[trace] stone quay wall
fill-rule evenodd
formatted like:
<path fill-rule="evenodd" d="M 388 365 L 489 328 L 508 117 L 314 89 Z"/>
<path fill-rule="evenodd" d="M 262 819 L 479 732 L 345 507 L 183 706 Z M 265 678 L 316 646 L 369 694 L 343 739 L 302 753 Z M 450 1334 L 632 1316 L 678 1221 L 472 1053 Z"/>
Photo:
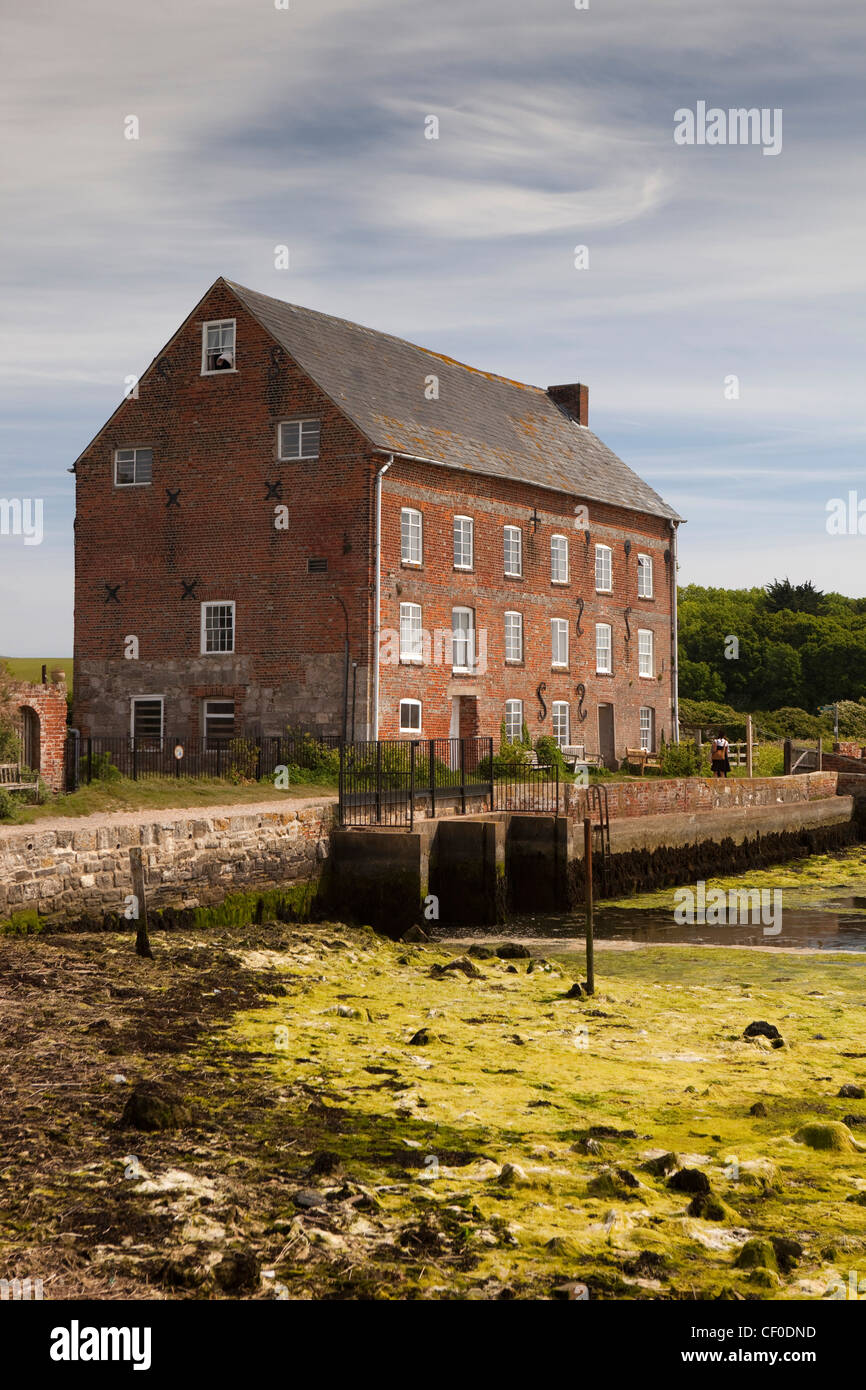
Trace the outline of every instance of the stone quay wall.
<path fill-rule="evenodd" d="M 122 913 L 132 889 L 128 849 L 139 845 L 143 851 L 149 907 L 157 909 L 197 907 L 218 903 L 233 892 L 286 887 L 317 879 L 327 858 L 335 804 L 316 801 L 275 808 L 273 801 L 260 806 L 120 813 L 98 819 L 66 819 L 0 829 L 0 922 L 33 912 L 52 925 L 100 919 L 111 913 Z"/>

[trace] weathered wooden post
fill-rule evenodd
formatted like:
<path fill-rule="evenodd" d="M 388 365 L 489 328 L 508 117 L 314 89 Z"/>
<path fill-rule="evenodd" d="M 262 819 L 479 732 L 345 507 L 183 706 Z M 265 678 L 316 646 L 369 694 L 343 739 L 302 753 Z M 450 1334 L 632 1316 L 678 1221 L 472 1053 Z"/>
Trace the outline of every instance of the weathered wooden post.
<path fill-rule="evenodd" d="M 590 994 L 594 993 L 594 949 L 593 926 L 593 888 L 592 865 L 592 819 L 584 818 L 584 848 L 586 947 L 587 989 Z"/>
<path fill-rule="evenodd" d="M 747 778 L 753 777 L 753 727 L 751 714 L 747 716 L 746 732 L 747 734 L 746 755 L 747 763 Z"/>
<path fill-rule="evenodd" d="M 129 854 L 133 891 L 137 906 L 135 951 L 138 956 L 154 959 L 148 937 L 148 924 L 142 847 L 130 847 Z"/>
<path fill-rule="evenodd" d="M 823 737 L 819 735 L 817 743 L 817 771 L 822 771 L 823 757 Z"/>
<path fill-rule="evenodd" d="M 791 738 L 785 738 L 783 742 L 783 755 L 784 759 L 783 770 L 784 775 L 790 775 L 792 770 L 792 742 Z"/>

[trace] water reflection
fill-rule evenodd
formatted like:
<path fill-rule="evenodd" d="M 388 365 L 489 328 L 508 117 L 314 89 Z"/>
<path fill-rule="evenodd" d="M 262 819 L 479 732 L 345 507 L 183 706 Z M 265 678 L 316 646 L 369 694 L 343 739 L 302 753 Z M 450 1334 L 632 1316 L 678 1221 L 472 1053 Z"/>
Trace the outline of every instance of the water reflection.
<path fill-rule="evenodd" d="M 632 941 L 643 944 L 675 943 L 798 948 L 827 950 L 866 951 L 866 895 L 839 896 L 830 901 L 810 906 L 783 907 L 778 929 L 762 925 L 760 919 L 733 924 L 715 925 L 702 922 L 679 924 L 674 920 L 673 910 L 639 909 L 615 906 L 597 908 L 595 916 L 595 935 L 598 940 Z M 581 912 L 557 916 L 532 915 L 514 918 L 497 933 L 489 927 L 463 928 L 453 934 L 444 927 L 441 934 L 451 940 L 475 938 L 513 937 L 528 941 L 534 938 L 573 943 L 583 949 L 584 918 Z"/>

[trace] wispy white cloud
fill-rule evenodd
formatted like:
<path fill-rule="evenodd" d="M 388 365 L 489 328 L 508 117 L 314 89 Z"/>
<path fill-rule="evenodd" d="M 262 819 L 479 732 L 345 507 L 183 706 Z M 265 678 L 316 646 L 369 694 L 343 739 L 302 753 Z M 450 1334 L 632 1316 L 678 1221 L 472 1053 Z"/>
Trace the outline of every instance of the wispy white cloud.
<path fill-rule="evenodd" d="M 0 482 L 34 478 L 45 495 L 70 500 L 40 552 L 41 568 L 68 596 L 71 585 L 71 489 L 64 470 L 119 401 L 125 376 L 143 369 L 220 272 L 274 294 L 397 333 L 459 358 L 530 381 L 588 380 L 593 426 L 690 517 L 682 578 L 696 577 L 719 555 L 718 500 L 730 507 L 723 550 L 748 566 L 795 536 L 789 568 L 839 565 L 845 585 L 863 589 L 851 552 L 800 545 L 822 488 L 853 477 L 862 443 L 859 304 L 866 277 L 861 228 L 866 216 L 866 161 L 859 135 L 861 2 L 697 5 L 691 0 L 629 0 L 580 12 L 562 0 L 291 0 L 290 11 L 226 0 L 160 0 L 119 7 L 114 0 L 33 0 L 4 16 L 5 70 L 0 112 L 9 132 L 0 157 L 4 202 L 0 264 L 7 332 L 0 336 L 0 390 L 9 416 L 0 434 Z M 783 107 L 785 148 L 771 161 L 752 148 L 679 148 L 672 141 L 674 110 L 701 98 L 714 104 Z M 69 625 L 68 602 L 27 607 L 27 589 L 0 556 L 0 648 L 13 622 L 19 649 L 64 648 L 56 624 Z M 280 275 L 272 263 L 274 244 L 290 244 L 293 269 Z M 724 401 L 723 380 L 731 372 L 741 379 L 740 401 Z M 141 119 L 141 140 L 124 140 L 123 120 L 132 113 Z M 574 269 L 573 247 L 590 248 L 590 270 Z M 439 141 L 423 138 L 428 113 L 440 119 Z M 747 484 L 756 506 L 739 506 Z M 784 510 L 772 511 L 784 481 Z"/>

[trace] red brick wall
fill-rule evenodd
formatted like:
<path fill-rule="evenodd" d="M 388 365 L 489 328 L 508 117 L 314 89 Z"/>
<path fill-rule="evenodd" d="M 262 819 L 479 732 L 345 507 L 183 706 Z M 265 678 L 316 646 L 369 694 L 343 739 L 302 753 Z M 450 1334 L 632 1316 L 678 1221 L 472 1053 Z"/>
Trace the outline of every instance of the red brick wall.
<path fill-rule="evenodd" d="M 862 759 L 866 754 L 866 748 L 855 742 L 834 742 L 833 747 L 833 753 L 852 758 Z"/>
<path fill-rule="evenodd" d="M 448 736 L 451 698 L 461 695 L 465 705 L 477 705 L 478 732 L 498 737 L 507 699 L 521 699 L 531 738 L 552 733 L 552 703 L 559 700 L 569 703 L 571 740 L 599 752 L 598 703 L 614 703 L 617 754 L 639 743 L 639 707 L 644 704 L 656 710 L 656 736 L 671 737 L 671 646 L 670 565 L 663 556 L 670 543 L 670 529 L 664 520 L 588 502 L 590 542 L 586 545 L 583 526 L 575 528 L 575 506 L 580 500 L 525 484 L 396 460 L 383 481 L 382 629 L 398 632 L 400 603 L 420 603 L 424 631 L 450 631 L 452 606 L 474 608 L 480 655 L 486 634 L 486 673 L 474 677 L 452 676 L 450 664 L 432 662 L 424 667 L 382 662 L 380 690 L 380 736 L 398 735 L 400 698 L 421 699 L 424 737 Z M 401 563 L 400 515 L 403 505 L 419 509 L 423 517 L 423 563 L 420 569 Z M 455 512 L 474 519 L 474 566 L 471 573 L 454 569 L 452 529 Z M 518 666 L 505 664 L 504 613 L 510 609 L 523 613 L 524 661 Z M 518 525 L 522 531 L 523 579 L 504 578 L 503 526 Z M 551 668 L 550 618 L 566 618 L 569 625 L 569 667 L 565 670 Z M 611 623 L 614 675 L 596 675 L 595 622 Z M 550 540 L 553 534 L 566 534 L 569 542 L 569 584 L 552 584 Z M 595 544 L 611 546 L 613 595 L 595 594 Z M 655 677 L 638 677 L 638 627 L 654 631 Z M 637 552 L 653 556 L 653 599 L 637 597 Z M 585 721 L 579 721 L 578 682 L 585 684 Z M 575 631 L 580 597 L 584 600 L 580 638 Z M 630 607 L 631 641 L 626 645 L 625 609 Z M 543 681 L 544 718 L 536 691 Z M 535 508 L 540 521 L 536 530 L 530 518 Z M 632 543 L 628 559 L 623 549 L 626 539 Z"/>
<path fill-rule="evenodd" d="M 866 770 L 866 762 L 859 756 L 859 752 L 853 756 L 849 757 L 836 753 L 822 752 L 822 767 L 826 770 L 831 770 L 838 773 L 851 772 L 857 774 Z"/>
<path fill-rule="evenodd" d="M 359 663 L 359 718 L 363 723 L 370 598 L 367 562 L 371 521 L 371 466 L 362 437 L 244 309 L 227 286 L 217 285 L 207 294 L 139 383 L 139 398 L 125 401 L 77 465 L 75 719 L 81 730 L 122 735 L 129 730 L 131 695 L 165 695 L 165 733 L 198 733 L 202 699 L 208 695 L 236 699 L 238 718 L 276 733 L 291 720 L 340 731 L 343 699 L 344 616 L 331 594 L 341 596 L 348 610 L 351 657 Z M 277 462 L 277 422 L 306 412 L 322 421 L 320 457 L 314 461 Z M 236 601 L 235 655 L 200 655 L 200 602 L 222 599 Z M 201 323 L 222 318 L 236 318 L 236 372 L 201 376 Z M 113 450 L 138 445 L 153 448 L 153 485 L 116 488 L 113 482 Z M 289 508 L 289 529 L 275 530 L 275 507 L 282 502 Z M 139 660 L 124 659 L 124 637 L 139 637 Z M 307 574 L 309 557 L 327 558 L 328 574 Z M 198 581 L 194 598 L 183 599 L 182 581 Z M 119 603 L 109 600 L 105 584 L 120 584 Z M 179 506 L 168 506 L 167 490 L 180 489 Z M 267 498 L 267 484 L 280 481 L 281 496 Z"/>
<path fill-rule="evenodd" d="M 647 778 L 632 782 L 611 782 L 606 788 L 610 819 L 658 814 L 703 812 L 741 806 L 758 806 L 821 799 L 837 795 L 837 777 L 835 772 L 822 771 L 785 777 L 716 779 L 712 778 L 665 779 Z M 579 819 L 588 814 L 586 790 L 574 785 L 566 786 L 566 811 Z"/>
<path fill-rule="evenodd" d="M 8 687 L 9 705 L 20 726 L 20 708 L 26 707 L 34 711 L 39 720 L 39 761 L 37 770 L 54 793 L 61 792 L 64 784 L 64 751 L 67 728 L 67 691 L 65 680 L 58 679 L 50 684 L 11 683 Z"/>
<path fill-rule="evenodd" d="M 344 617 L 336 596 L 348 609 L 351 659 L 358 663 L 356 730 L 363 737 L 370 714 L 366 676 L 374 624 L 372 605 L 373 478 L 384 461 L 246 311 L 227 286 L 218 283 L 203 299 L 140 381 L 138 399 L 125 400 L 77 465 L 76 576 L 76 724 L 84 733 L 127 734 L 132 696 L 164 696 L 166 735 L 197 735 L 205 697 L 234 699 L 239 722 L 274 734 L 290 722 L 340 732 L 344 681 Z M 382 627 L 398 633 L 400 600 L 421 602 L 425 629 L 450 633 L 452 606 L 469 605 L 487 642 L 487 672 L 454 679 L 449 666 L 381 667 L 379 735 L 398 735 L 400 698 L 421 698 L 426 736 L 448 736 L 452 698 L 461 699 L 461 732 L 499 735 L 506 698 L 520 698 L 532 737 L 552 732 L 552 703 L 569 702 L 572 740 L 598 752 L 598 704 L 615 704 L 617 755 L 639 742 L 639 706 L 656 709 L 656 736 L 671 737 L 671 678 L 669 526 L 664 520 L 588 502 L 590 545 L 575 524 L 575 504 L 582 501 L 525 484 L 397 460 L 383 479 Z M 320 457 L 312 462 L 277 462 L 277 422 L 306 412 L 322 421 Z M 218 318 L 236 318 L 236 372 L 201 376 L 201 323 Z M 201 602 L 232 599 L 236 605 L 236 652 L 219 656 L 200 653 Z M 114 450 L 138 445 L 153 448 L 153 483 L 142 487 L 114 487 Z M 400 559 L 400 508 L 415 505 L 424 513 L 424 564 L 420 571 L 404 569 Z M 453 569 L 452 521 L 456 511 L 474 516 L 476 561 L 472 574 Z M 505 667 L 504 612 L 513 607 L 524 614 L 524 663 Z M 523 535 L 524 579 L 504 579 L 503 525 L 519 524 Z M 570 577 L 566 587 L 550 584 L 550 537 L 556 530 L 569 537 Z M 595 622 L 612 624 L 614 675 L 595 675 Z M 595 542 L 611 545 L 614 595 L 595 595 Z M 569 622 L 569 667 L 551 669 L 550 617 Z M 638 677 L 638 627 L 655 632 L 655 677 Z M 654 558 L 654 599 L 637 598 L 637 551 Z M 140 643 L 138 660 L 124 659 L 124 638 L 135 635 Z M 274 507 L 289 507 L 289 530 L 274 529 Z M 307 559 L 326 557 L 329 573 L 308 575 Z M 196 580 L 195 598 L 183 598 L 183 583 Z M 631 641 L 625 642 L 625 608 L 631 607 Z M 279 481 L 282 495 L 269 499 L 267 485 Z M 581 722 L 576 685 L 586 685 Z M 168 492 L 179 490 L 179 506 L 168 505 Z M 545 717 L 535 692 L 542 681 Z M 578 598 L 585 604 L 577 637 Z M 120 585 L 114 603 L 105 585 Z M 538 530 L 528 519 L 537 508 Z"/>

